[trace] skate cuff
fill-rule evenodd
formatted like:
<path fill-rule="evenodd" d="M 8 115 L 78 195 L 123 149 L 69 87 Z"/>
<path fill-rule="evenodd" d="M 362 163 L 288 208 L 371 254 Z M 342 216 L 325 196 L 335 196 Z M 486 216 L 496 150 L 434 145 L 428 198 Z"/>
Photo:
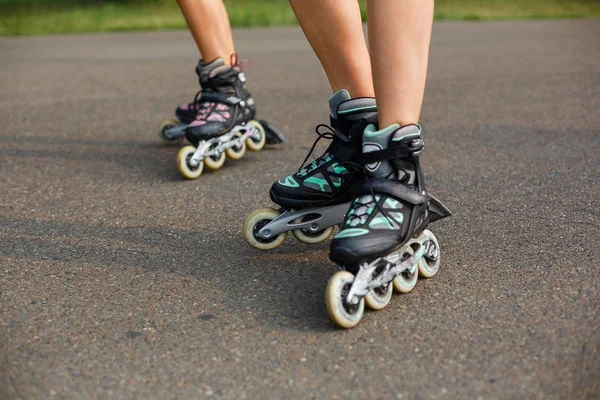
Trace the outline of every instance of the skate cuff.
<path fill-rule="evenodd" d="M 410 188 L 399 182 L 388 179 L 375 179 L 370 181 L 370 186 L 368 181 L 363 181 L 362 186 L 362 190 L 367 194 L 371 189 L 376 193 L 386 194 L 407 202 L 413 205 L 419 205 L 427 202 L 431 199 L 428 195 L 420 193 Z"/>

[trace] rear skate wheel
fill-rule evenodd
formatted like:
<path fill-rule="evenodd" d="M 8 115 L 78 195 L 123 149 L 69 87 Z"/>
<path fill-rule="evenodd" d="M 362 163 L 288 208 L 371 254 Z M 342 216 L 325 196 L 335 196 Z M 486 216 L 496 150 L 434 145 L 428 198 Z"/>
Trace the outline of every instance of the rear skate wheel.
<path fill-rule="evenodd" d="M 293 236 L 299 241 L 303 243 L 310 244 L 316 244 L 321 242 L 329 238 L 334 230 L 333 225 L 322 230 L 316 232 L 312 232 L 307 229 L 296 229 L 292 231 Z M 294 223 L 300 223 L 310 219 L 311 215 L 316 215 L 314 214 L 308 214 L 294 220 Z"/>
<path fill-rule="evenodd" d="M 203 170 L 203 164 L 201 161 L 196 167 L 192 167 L 189 162 L 196 150 L 195 146 L 186 146 L 181 148 L 177 156 L 177 165 L 180 172 L 186 179 L 197 179 L 201 174 Z"/>
<path fill-rule="evenodd" d="M 371 309 L 374 310 L 380 310 L 387 306 L 391 299 L 393 292 L 393 284 L 389 283 L 373 289 L 371 289 L 364 297 L 366 305 Z"/>
<path fill-rule="evenodd" d="M 205 166 L 209 169 L 213 171 L 218 169 L 222 167 L 225 161 L 225 153 L 219 153 L 218 155 L 205 157 L 203 161 Z M 207 151 L 210 152 L 208 151 L 214 150 L 212 149 L 219 146 L 219 144 L 218 143 L 214 143 Z"/>
<path fill-rule="evenodd" d="M 244 155 L 246 150 L 246 144 L 245 142 L 241 142 L 241 144 L 230 147 L 225 150 L 226 153 L 229 158 L 233 160 L 237 160 L 241 159 Z M 242 132 L 236 132 L 234 136 L 238 141 L 241 136 L 242 136 Z"/>
<path fill-rule="evenodd" d="M 326 307 L 329 315 L 335 324 L 343 328 L 351 328 L 357 325 L 363 316 L 365 302 L 363 297 L 357 305 L 346 304 L 346 296 L 354 280 L 354 275 L 347 271 L 339 271 L 331 277 L 327 285 L 325 295 Z"/>
<path fill-rule="evenodd" d="M 252 136 L 248 137 L 245 142 L 248 149 L 252 151 L 259 151 L 265 146 L 266 142 L 266 135 L 263 126 L 258 122 L 252 119 L 248 124 L 253 126 L 260 134 L 260 139 L 257 139 Z"/>
<path fill-rule="evenodd" d="M 393 287 L 397 293 L 408 293 L 413 290 L 417 282 L 418 278 L 418 270 L 417 263 L 394 278 L 393 283 Z M 409 246 L 406 252 L 410 255 L 414 255 L 414 250 Z"/>
<path fill-rule="evenodd" d="M 418 265 L 419 275 L 424 278 L 432 278 L 438 271 L 440 263 L 440 248 L 437 239 L 433 233 L 427 229 L 423 231 L 421 236 L 424 240 L 422 245 L 425 246 L 425 251 L 423 257 L 419 260 Z"/>
<path fill-rule="evenodd" d="M 280 215 L 279 211 L 269 208 L 261 208 L 250 213 L 246 218 L 243 225 L 243 235 L 246 241 L 253 247 L 260 250 L 271 250 L 281 245 L 284 241 L 286 237 L 286 232 L 281 233 L 278 235 L 268 239 L 265 239 L 258 236 L 258 232 L 265 226 Z"/>
<path fill-rule="evenodd" d="M 170 138 L 165 135 L 165 131 L 179 124 L 181 122 L 175 118 L 170 118 L 161 122 L 159 129 L 159 135 L 163 142 L 169 144 L 179 144 L 183 141 L 183 136 L 176 137 L 174 138 Z"/>

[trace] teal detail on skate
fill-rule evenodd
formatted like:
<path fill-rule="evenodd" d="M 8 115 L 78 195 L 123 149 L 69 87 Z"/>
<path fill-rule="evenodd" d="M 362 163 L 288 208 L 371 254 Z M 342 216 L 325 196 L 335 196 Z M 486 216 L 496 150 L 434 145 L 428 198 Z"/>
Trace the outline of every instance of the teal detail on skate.
<path fill-rule="evenodd" d="M 341 165 L 340 165 L 336 162 L 331 165 L 331 167 L 335 173 L 340 174 L 341 174 L 347 171 L 347 169 Z"/>
<path fill-rule="evenodd" d="M 368 231 L 370 230 L 359 228 L 347 228 L 349 229 L 344 229 L 339 232 L 334 238 L 338 238 L 353 237 L 364 235 L 370 232 Z"/>
<path fill-rule="evenodd" d="M 397 208 L 399 201 L 397 201 L 391 198 L 388 198 L 384 203 L 384 205 L 389 207 L 393 209 Z"/>
<path fill-rule="evenodd" d="M 304 167 L 297 173 L 298 177 L 302 178 L 308 174 L 309 173 L 315 170 L 333 159 L 333 157 L 327 153 L 312 162 L 308 166 Z"/>
<path fill-rule="evenodd" d="M 378 131 L 375 126 L 376 125 L 370 124 L 365 128 L 364 132 L 364 136 L 367 137 L 376 137 L 390 132 L 400 128 L 400 124 L 393 124 L 383 129 Z"/>
<path fill-rule="evenodd" d="M 283 186 L 295 188 L 295 187 L 299 187 L 299 183 L 292 177 L 294 176 L 288 176 L 288 177 L 278 180 L 278 183 Z"/>
<path fill-rule="evenodd" d="M 314 177 L 310 177 L 304 180 L 304 184 L 311 183 L 316 185 L 319 187 L 320 191 L 325 192 L 331 191 L 330 186 L 327 180 L 323 178 Z"/>
<path fill-rule="evenodd" d="M 402 224 L 404 219 L 404 215 L 400 212 L 389 212 L 389 215 L 400 224 Z"/>
<path fill-rule="evenodd" d="M 329 97 L 328 102 L 332 100 L 337 94 L 341 92 L 345 92 L 348 98 L 350 99 L 351 97 L 349 93 L 346 89 L 341 89 L 339 90 Z"/>
<path fill-rule="evenodd" d="M 385 216 L 377 216 L 373 218 L 369 224 L 369 228 L 372 229 L 388 229 L 395 230 L 399 229 L 399 227 L 394 221 L 389 218 Z"/>
<path fill-rule="evenodd" d="M 332 177 L 330 178 L 333 184 L 333 186 L 337 188 L 341 186 L 342 184 L 342 179 L 338 177 Z"/>

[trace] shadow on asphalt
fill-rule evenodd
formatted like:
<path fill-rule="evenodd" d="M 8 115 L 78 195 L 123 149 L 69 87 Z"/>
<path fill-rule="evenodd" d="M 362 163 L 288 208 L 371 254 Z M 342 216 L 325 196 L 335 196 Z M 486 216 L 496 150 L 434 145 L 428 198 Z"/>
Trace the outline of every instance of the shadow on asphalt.
<path fill-rule="evenodd" d="M 333 327 L 326 313 L 323 297 L 326 283 L 336 267 L 331 263 L 322 261 L 327 250 L 327 242 L 313 247 L 300 244 L 291 237 L 281 247 L 270 252 L 262 252 L 248 247 L 241 234 L 232 239 L 230 233 L 176 231 L 141 226 L 121 227 L 102 225 L 86 226 L 55 221 L 41 221 L 32 219 L 0 218 L 0 226 L 11 235 L 5 235 L 0 242 L 0 256 L 10 259 L 30 261 L 34 264 L 50 265 L 54 262 L 70 264 L 87 268 L 127 268 L 131 267 L 196 277 L 215 286 L 224 294 L 226 312 L 240 312 L 254 309 L 256 317 L 269 327 L 277 328 L 318 331 L 331 331 Z"/>

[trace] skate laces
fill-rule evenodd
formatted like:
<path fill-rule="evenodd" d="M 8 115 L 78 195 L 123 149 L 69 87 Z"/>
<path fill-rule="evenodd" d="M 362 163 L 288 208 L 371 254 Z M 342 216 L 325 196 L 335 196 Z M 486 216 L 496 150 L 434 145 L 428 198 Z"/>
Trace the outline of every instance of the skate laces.
<path fill-rule="evenodd" d="M 315 140 L 309 152 L 303 161 L 299 169 L 297 174 L 301 177 L 316 169 L 321 165 L 323 160 L 331 155 L 327 152 L 317 158 L 308 165 L 306 167 L 305 165 L 307 161 L 311 156 L 319 141 L 324 138 L 325 139 L 333 140 L 337 137 L 341 138 L 341 135 L 338 133 L 331 127 L 325 124 L 319 124 L 315 129 L 318 136 Z M 326 131 L 322 132 L 321 129 L 326 129 Z"/>

